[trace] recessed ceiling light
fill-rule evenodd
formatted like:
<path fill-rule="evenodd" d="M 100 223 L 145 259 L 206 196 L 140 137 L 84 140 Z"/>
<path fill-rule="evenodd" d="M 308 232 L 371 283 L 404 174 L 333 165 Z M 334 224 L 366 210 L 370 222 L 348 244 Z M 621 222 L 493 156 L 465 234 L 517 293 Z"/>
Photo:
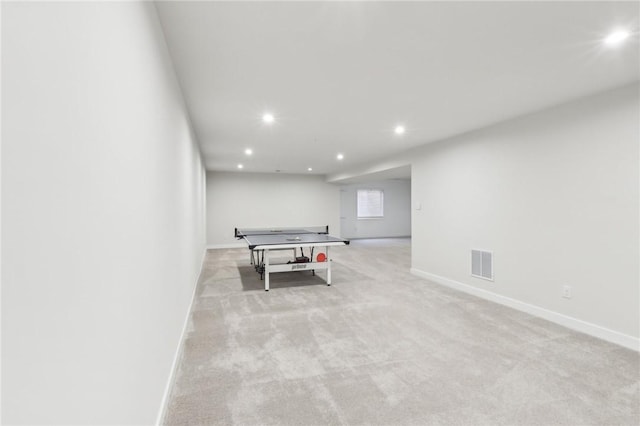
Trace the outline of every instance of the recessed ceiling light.
<path fill-rule="evenodd" d="M 629 31 L 625 30 L 616 30 L 608 35 L 604 40 L 604 43 L 610 46 L 614 46 L 618 45 L 623 41 L 629 37 L 631 35 Z"/>
<path fill-rule="evenodd" d="M 246 155 L 252 155 L 253 152 L 252 149 L 248 148 L 246 149 L 244 150 L 246 151 L 244 151 Z"/>
<path fill-rule="evenodd" d="M 310 172 L 313 170 L 310 166 L 307 170 Z"/>
<path fill-rule="evenodd" d="M 342 160 L 344 157 L 344 155 L 340 153 L 338 155 L 337 153 L 337 158 L 338 160 Z"/>
<path fill-rule="evenodd" d="M 238 164 L 237 167 L 239 169 L 243 169 L 243 165 L 242 164 Z"/>
<path fill-rule="evenodd" d="M 274 122 L 274 116 L 270 113 L 265 113 L 262 118 L 264 123 L 270 124 Z"/>
<path fill-rule="evenodd" d="M 394 132 L 399 135 L 401 135 L 405 133 L 405 127 L 404 127 L 400 125 L 395 127 Z"/>

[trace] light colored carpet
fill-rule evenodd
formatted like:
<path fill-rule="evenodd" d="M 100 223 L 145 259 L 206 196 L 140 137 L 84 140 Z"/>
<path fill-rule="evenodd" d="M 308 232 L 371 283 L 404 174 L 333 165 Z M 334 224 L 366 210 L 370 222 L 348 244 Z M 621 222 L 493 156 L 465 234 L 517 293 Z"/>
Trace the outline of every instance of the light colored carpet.
<path fill-rule="evenodd" d="M 324 272 L 315 277 L 306 272 L 272 274 L 271 292 L 265 292 L 258 275 L 249 264 L 248 249 L 210 250 L 206 258 L 175 383 L 169 400 L 165 421 L 169 425 L 241 424 L 246 425 L 411 425 L 638 425 L 640 421 L 640 357 L 637 353 L 567 329 L 520 312 L 433 284 L 410 274 L 410 240 L 406 239 L 354 240 L 350 246 L 333 249 L 333 286 L 323 285 Z"/>

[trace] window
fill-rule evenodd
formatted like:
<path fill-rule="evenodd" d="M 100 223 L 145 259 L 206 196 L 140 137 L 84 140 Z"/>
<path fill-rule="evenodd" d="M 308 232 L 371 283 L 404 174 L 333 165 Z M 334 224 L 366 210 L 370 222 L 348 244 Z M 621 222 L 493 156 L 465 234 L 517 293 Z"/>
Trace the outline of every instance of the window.
<path fill-rule="evenodd" d="M 384 217 L 383 208 L 383 190 L 363 189 L 357 191 L 357 219 L 366 218 L 380 218 Z"/>

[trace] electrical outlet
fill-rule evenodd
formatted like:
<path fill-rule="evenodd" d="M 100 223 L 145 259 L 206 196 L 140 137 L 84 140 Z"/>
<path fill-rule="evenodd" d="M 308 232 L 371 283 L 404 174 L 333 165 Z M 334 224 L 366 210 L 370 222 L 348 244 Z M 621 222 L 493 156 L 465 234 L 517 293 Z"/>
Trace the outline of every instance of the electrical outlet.
<path fill-rule="evenodd" d="M 572 295 L 571 290 L 571 286 L 565 285 L 564 285 L 562 289 L 562 297 L 567 299 L 571 299 Z"/>

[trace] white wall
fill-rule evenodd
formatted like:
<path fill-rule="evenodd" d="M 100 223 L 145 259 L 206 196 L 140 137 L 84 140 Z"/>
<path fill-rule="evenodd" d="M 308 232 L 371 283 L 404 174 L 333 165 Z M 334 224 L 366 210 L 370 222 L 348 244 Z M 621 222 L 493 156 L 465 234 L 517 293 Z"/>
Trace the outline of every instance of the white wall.
<path fill-rule="evenodd" d="M 339 187 L 325 182 L 322 176 L 313 175 L 273 174 L 234 172 L 207 172 L 207 244 L 211 247 L 245 246 L 243 242 L 238 242 L 234 237 L 234 228 L 269 227 L 322 226 L 328 225 L 331 235 L 339 235 Z"/>
<path fill-rule="evenodd" d="M 483 295 L 526 309 L 536 307 L 535 312 L 629 346 L 637 345 L 640 321 L 639 266 L 639 98 L 636 84 L 422 148 L 412 153 L 412 199 L 423 204 L 421 211 L 413 210 L 412 237 L 412 263 L 414 272 Z M 473 247 L 494 251 L 495 283 L 470 277 L 470 252 Z M 560 294 L 563 285 L 572 286 L 573 298 L 564 300 Z"/>
<path fill-rule="evenodd" d="M 6 3 L 2 4 L 2 405 L 3 424 L 151 424 L 156 421 L 201 264 L 204 247 L 204 171 L 152 2 Z"/>
<path fill-rule="evenodd" d="M 373 182 L 343 185 L 340 187 L 341 195 L 340 215 L 341 219 L 341 230 L 343 238 L 369 238 L 392 237 L 405 237 L 411 235 L 411 181 L 407 179 L 396 179 Z M 384 207 L 384 218 L 377 219 L 357 219 L 357 189 L 375 189 L 383 191 Z"/>

